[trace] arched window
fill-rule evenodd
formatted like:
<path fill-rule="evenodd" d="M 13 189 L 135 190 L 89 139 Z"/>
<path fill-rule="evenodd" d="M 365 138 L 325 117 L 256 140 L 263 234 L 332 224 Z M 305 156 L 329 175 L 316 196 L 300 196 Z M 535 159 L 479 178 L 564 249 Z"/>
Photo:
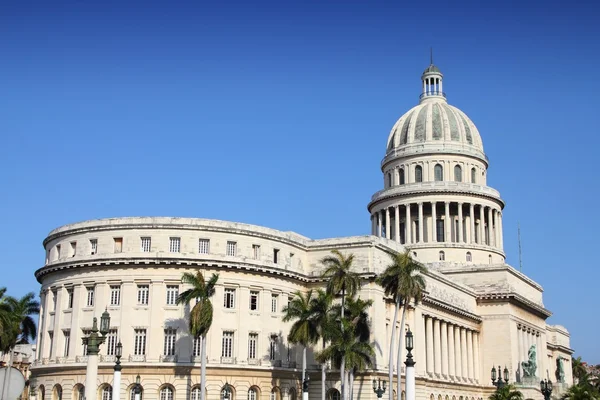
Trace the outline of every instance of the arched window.
<path fill-rule="evenodd" d="M 136 399 L 136 386 L 135 384 L 131 387 L 130 394 L 130 400 L 142 400 L 143 398 L 143 388 L 140 384 L 139 387 L 139 397 L 140 398 Z M 198 399 L 199 400 L 199 396 Z"/>
<path fill-rule="evenodd" d="M 193 388 L 191 392 L 191 400 L 200 400 L 201 396 L 201 390 L 199 386 L 197 386 Z M 221 396 L 221 400 L 223 397 L 223 393 Z"/>
<path fill-rule="evenodd" d="M 404 185 L 405 183 L 405 173 L 404 168 L 400 168 L 399 171 L 399 183 L 400 185 Z"/>
<path fill-rule="evenodd" d="M 281 400 L 280 397 L 280 393 L 278 388 L 273 388 L 271 391 L 270 396 L 270 400 Z"/>
<path fill-rule="evenodd" d="M 471 170 L 471 183 L 476 183 L 476 170 L 477 169 L 473 168 Z"/>
<path fill-rule="evenodd" d="M 107 384 L 103 386 L 101 394 L 101 400 L 112 400 L 112 387 L 109 385 Z"/>
<path fill-rule="evenodd" d="M 439 254 L 439 260 L 441 261 L 445 261 L 445 255 L 444 251 L 440 251 Z"/>
<path fill-rule="evenodd" d="M 296 400 L 296 390 L 294 388 L 290 388 L 288 391 L 288 399 L 291 400 Z"/>
<path fill-rule="evenodd" d="M 248 390 L 248 399 L 246 400 L 257 400 L 258 398 L 257 392 L 256 388 L 253 387 Z"/>
<path fill-rule="evenodd" d="M 38 388 L 38 396 L 40 400 L 44 400 L 45 398 L 45 389 L 44 385 L 40 385 Z"/>
<path fill-rule="evenodd" d="M 55 400 L 62 400 L 62 389 L 61 385 L 57 384 L 53 387 L 52 395 L 52 399 Z"/>
<path fill-rule="evenodd" d="M 435 400 L 435 398 L 434 394 L 431 394 L 430 396 L 430 400 Z"/>
<path fill-rule="evenodd" d="M 471 252 L 467 252 L 466 255 L 466 261 L 468 262 L 472 262 L 472 256 Z"/>
<path fill-rule="evenodd" d="M 415 168 L 415 182 L 421 182 L 423 181 L 422 168 L 419 164 Z"/>
<path fill-rule="evenodd" d="M 392 186 L 392 175 L 393 174 L 389 173 L 387 175 L 387 186 L 390 187 Z"/>
<path fill-rule="evenodd" d="M 416 257 L 417 257 L 417 252 L 413 251 L 413 256 Z"/>
<path fill-rule="evenodd" d="M 227 384 L 221 388 L 220 399 L 223 400 L 233 400 L 235 396 L 235 391 L 233 386 L 229 384 Z M 205 398 L 208 399 L 208 397 L 206 394 Z M 198 399 L 200 398 L 199 396 Z"/>
<path fill-rule="evenodd" d="M 340 400 L 341 396 L 340 397 L 340 393 L 337 389 L 333 388 L 331 389 L 330 389 L 327 395 L 327 400 Z"/>
<path fill-rule="evenodd" d="M 492 255 L 490 255 L 488 256 L 489 262 L 490 266 L 492 263 Z"/>
<path fill-rule="evenodd" d="M 443 181 L 443 168 L 441 164 L 436 164 L 434 168 L 434 177 L 435 181 Z"/>
<path fill-rule="evenodd" d="M 85 394 L 85 389 L 83 385 L 81 384 L 76 384 L 73 388 L 72 395 L 72 399 L 75 400 L 84 400 Z"/>
<path fill-rule="evenodd" d="M 462 182 L 462 169 L 460 165 L 455 165 L 454 170 L 454 180 L 457 182 Z"/>
<path fill-rule="evenodd" d="M 160 390 L 160 395 L 159 399 L 162 400 L 173 400 L 173 389 L 167 385 Z"/>

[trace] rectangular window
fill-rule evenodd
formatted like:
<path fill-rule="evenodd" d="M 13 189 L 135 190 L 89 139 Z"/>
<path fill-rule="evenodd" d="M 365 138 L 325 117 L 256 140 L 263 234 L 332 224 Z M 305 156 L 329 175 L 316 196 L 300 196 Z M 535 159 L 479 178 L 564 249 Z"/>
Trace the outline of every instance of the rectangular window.
<path fill-rule="evenodd" d="M 57 258 L 60 259 L 61 257 L 61 246 L 60 244 L 56 246 L 57 254 Z"/>
<path fill-rule="evenodd" d="M 226 251 L 226 255 L 229 256 L 236 256 L 237 244 L 237 243 L 232 241 L 228 241 L 227 244 Z"/>
<path fill-rule="evenodd" d="M 257 351 L 258 334 L 254 333 L 250 333 L 249 335 L 248 344 L 248 358 L 251 359 L 256 359 Z"/>
<path fill-rule="evenodd" d="M 274 249 L 273 252 L 273 261 L 276 265 L 278 263 L 278 259 L 279 249 Z"/>
<path fill-rule="evenodd" d="M 77 241 L 76 243 L 75 241 L 70 243 L 71 249 L 71 257 L 74 257 L 76 254 Z"/>
<path fill-rule="evenodd" d="M 51 358 L 53 355 L 53 347 L 54 343 L 53 340 L 53 336 L 54 336 L 52 331 L 50 331 L 48 332 L 50 344 L 49 349 L 49 354 Z"/>
<path fill-rule="evenodd" d="M 209 254 L 209 248 L 210 240 L 208 239 L 199 239 L 199 254 Z"/>
<path fill-rule="evenodd" d="M 252 245 L 253 251 L 253 257 L 255 260 L 259 260 L 260 258 L 260 245 Z"/>
<path fill-rule="evenodd" d="M 91 331 L 87 329 L 82 329 L 82 333 L 84 337 L 89 336 L 91 333 Z M 87 345 L 85 344 L 83 344 L 83 355 L 86 356 L 87 354 Z"/>
<path fill-rule="evenodd" d="M 278 311 L 278 303 L 279 295 L 275 294 L 272 294 L 271 299 L 271 312 L 273 313 L 277 313 Z"/>
<path fill-rule="evenodd" d="M 440 219 L 437 219 L 436 224 L 436 232 L 437 236 L 436 238 L 437 242 L 444 242 L 445 231 L 444 228 L 444 220 Z"/>
<path fill-rule="evenodd" d="M 138 285 L 137 301 L 139 305 L 148 305 L 149 299 L 149 285 Z"/>
<path fill-rule="evenodd" d="M 67 309 L 72 309 L 73 307 L 74 297 L 74 293 L 72 288 L 68 288 L 70 289 L 67 289 Z"/>
<path fill-rule="evenodd" d="M 167 285 L 167 295 L 166 304 L 169 305 L 176 305 L 177 299 L 179 295 L 179 286 L 177 285 Z"/>
<path fill-rule="evenodd" d="M 259 292 L 257 291 L 251 291 L 250 294 L 250 300 L 249 309 L 253 311 L 257 311 L 258 309 Z"/>
<path fill-rule="evenodd" d="M 106 343 L 107 348 L 106 346 L 107 355 L 115 355 L 116 353 L 116 347 L 118 340 L 117 330 L 115 329 L 110 329 L 108 333 Z"/>
<path fill-rule="evenodd" d="M 269 342 L 269 360 L 271 360 L 272 361 L 276 359 L 277 338 L 276 336 L 271 336 Z"/>
<path fill-rule="evenodd" d="M 172 237 L 171 239 L 170 237 L 170 242 L 169 249 L 171 253 L 179 253 L 180 251 L 180 247 L 181 241 L 179 237 Z"/>
<path fill-rule="evenodd" d="M 145 355 L 146 353 L 146 329 L 135 329 L 134 332 L 135 336 L 134 345 L 134 355 Z"/>
<path fill-rule="evenodd" d="M 199 357 L 201 356 L 201 352 L 202 338 L 198 336 L 199 337 L 195 337 L 193 341 L 193 356 L 195 357 Z"/>
<path fill-rule="evenodd" d="M 87 299 L 86 306 L 88 307 L 92 307 L 94 306 L 95 288 L 93 287 L 88 287 L 86 288 L 87 292 Z"/>
<path fill-rule="evenodd" d="M 289 265 L 292 269 L 293 267 L 294 253 L 290 253 L 289 258 Z"/>
<path fill-rule="evenodd" d="M 114 238 L 114 252 L 117 253 L 121 253 L 123 250 L 123 238 L 119 237 L 118 238 Z"/>
<path fill-rule="evenodd" d="M 95 255 L 97 252 L 97 246 L 98 244 L 97 239 L 90 239 L 91 255 Z"/>
<path fill-rule="evenodd" d="M 120 305 L 120 301 L 121 287 L 117 285 L 113 285 L 111 286 L 110 287 L 111 294 L 110 301 L 110 305 L 113 306 L 118 306 Z"/>
<path fill-rule="evenodd" d="M 291 304 L 292 300 L 293 302 L 293 298 L 292 296 L 288 296 L 287 303 L 287 307 L 289 308 Z"/>
<path fill-rule="evenodd" d="M 141 251 L 144 252 L 150 252 L 151 250 L 151 238 L 149 237 L 141 237 Z"/>
<path fill-rule="evenodd" d="M 164 330 L 164 340 L 163 355 L 168 356 L 174 356 L 175 354 L 176 331 L 176 329 L 172 328 L 168 328 Z"/>
<path fill-rule="evenodd" d="M 234 332 L 230 331 L 225 331 L 224 333 L 223 331 L 222 344 L 222 357 L 229 358 L 231 358 L 233 353 L 233 344 Z"/>
<path fill-rule="evenodd" d="M 53 292 L 52 290 L 53 307 L 53 311 L 56 311 L 57 307 L 57 300 L 58 294 L 56 290 L 54 290 Z"/>
<path fill-rule="evenodd" d="M 63 330 L 64 338 L 64 350 L 63 355 L 64 357 L 68 357 L 69 356 L 70 340 L 70 332 L 69 330 L 65 330 L 64 332 Z"/>
<path fill-rule="evenodd" d="M 224 307 L 229 309 L 233 309 L 235 305 L 235 289 L 227 288 L 225 288 L 224 295 Z"/>

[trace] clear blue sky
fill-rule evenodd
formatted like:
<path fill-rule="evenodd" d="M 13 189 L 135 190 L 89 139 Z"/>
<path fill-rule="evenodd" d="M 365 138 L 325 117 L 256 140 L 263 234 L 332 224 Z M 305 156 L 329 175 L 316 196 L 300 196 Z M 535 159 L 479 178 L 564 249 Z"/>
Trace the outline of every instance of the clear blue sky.
<path fill-rule="evenodd" d="M 372 193 L 382 188 L 380 165 L 389 131 L 396 120 L 419 100 L 420 74 L 429 62 L 429 46 L 434 46 L 434 60 L 445 75 L 444 87 L 450 103 L 464 110 L 479 127 L 490 163 L 488 183 L 500 191 L 507 204 L 504 215 L 505 245 L 509 263 L 518 267 L 517 222 L 521 223 L 524 272 L 545 287 L 545 305 L 555 313 L 549 322 L 563 324 L 570 330 L 572 347 L 589 362 L 600 363 L 598 304 L 598 214 L 599 82 L 596 69 L 600 62 L 598 10 L 591 1 L 570 6 L 558 1 L 497 2 L 313 1 L 231 1 L 162 5 L 153 2 L 61 2 L 4 2 L 0 15 L 0 181 L 2 189 L 0 213 L 1 284 L 16 296 L 40 289 L 32 273 L 44 263 L 43 239 L 52 228 L 75 221 L 116 216 L 187 216 L 239 221 L 295 231 L 313 238 L 368 234 L 371 227 L 366 207 Z"/>

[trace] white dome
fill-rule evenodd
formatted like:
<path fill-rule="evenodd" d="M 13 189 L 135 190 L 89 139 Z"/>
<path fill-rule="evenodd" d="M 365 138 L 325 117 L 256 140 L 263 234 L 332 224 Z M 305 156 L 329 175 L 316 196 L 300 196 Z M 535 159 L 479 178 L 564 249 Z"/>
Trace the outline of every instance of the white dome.
<path fill-rule="evenodd" d="M 478 129 L 465 113 L 455 107 L 448 104 L 444 94 L 441 90 L 442 74 L 437 71 L 431 71 L 427 68 L 422 78 L 424 84 L 420 104 L 411 109 L 398 120 L 392 129 L 387 142 L 387 153 L 420 153 L 437 152 L 466 153 L 485 160 L 483 145 Z M 432 79 L 437 79 L 435 86 L 429 83 Z"/>

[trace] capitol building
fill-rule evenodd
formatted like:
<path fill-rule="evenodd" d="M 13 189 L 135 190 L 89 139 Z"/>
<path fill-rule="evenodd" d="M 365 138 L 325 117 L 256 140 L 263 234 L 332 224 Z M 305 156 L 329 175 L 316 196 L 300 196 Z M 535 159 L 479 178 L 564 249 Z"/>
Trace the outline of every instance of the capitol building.
<path fill-rule="evenodd" d="M 87 358 L 82 339 L 92 328 L 92 320 L 107 309 L 111 317 L 107 340 L 101 347 L 96 400 L 110 400 L 117 341 L 123 342 L 121 399 L 133 400 L 133 387 L 139 374 L 143 400 L 200 400 L 200 343 L 187 332 L 188 307 L 175 304 L 177 295 L 188 288 L 181 280 L 183 272 L 219 273 L 219 278 L 213 299 L 214 321 L 207 337 L 207 400 L 220 400 L 226 383 L 232 388 L 232 400 L 300 400 L 302 350 L 286 340 L 291 323 L 282 322 L 282 311 L 295 292 L 323 286 L 321 259 L 333 250 L 355 255 L 354 266 L 363 283 L 358 296 L 374 301 L 370 309 L 372 341 L 376 352 L 373 368 L 355 378 L 353 400 L 376 400 L 370 381 L 388 376 L 388 348 L 391 336 L 408 327 L 414 334 L 416 370 L 416 395 L 419 400 L 483 400 L 494 391 L 489 374 L 493 366 L 508 367 L 510 382 L 516 382 L 526 399 L 541 399 L 539 379 L 551 378 L 556 396 L 572 383 L 570 337 L 565 327 L 546 323 L 552 312 L 544 306 L 542 286 L 506 263 L 503 247 L 503 201 L 499 192 L 487 184 L 488 161 L 478 129 L 464 112 L 448 104 L 443 89 L 443 74 L 432 64 L 422 73 L 419 103 L 398 119 L 389 135 L 381 164 L 383 189 L 373 194 L 367 206 L 371 221 L 364 220 L 367 235 L 314 240 L 296 233 L 240 223 L 194 218 L 142 217 L 101 219 L 69 224 L 53 230 L 43 242 L 46 251 L 45 264 L 34 273 L 41 286 L 41 309 L 35 360 L 30 369 L 32 390 L 38 400 L 83 400 Z M 406 250 L 428 267 L 425 299 L 407 312 L 406 326 L 392 326 L 394 305 L 374 279 L 389 263 L 388 252 Z M 321 399 L 320 365 L 314 360 L 314 349 L 309 349 L 307 366 L 310 379 L 309 398 Z M 340 400 L 339 371 L 327 370 L 327 400 Z"/>

